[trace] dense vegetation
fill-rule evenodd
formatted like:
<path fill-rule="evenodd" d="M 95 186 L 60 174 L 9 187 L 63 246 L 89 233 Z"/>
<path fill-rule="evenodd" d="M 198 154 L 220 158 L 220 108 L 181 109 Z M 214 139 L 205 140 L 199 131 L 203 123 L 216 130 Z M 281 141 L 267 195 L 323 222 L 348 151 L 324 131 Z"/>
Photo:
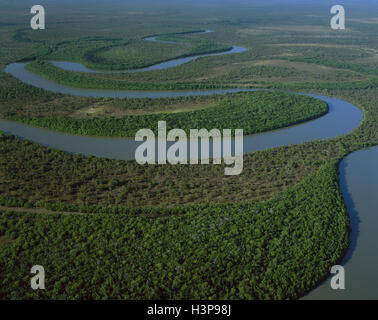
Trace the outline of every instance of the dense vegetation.
<path fill-rule="evenodd" d="M 133 75 L 129 76 L 123 74 L 121 79 L 117 79 L 118 75 L 104 74 L 89 74 L 78 72 L 67 71 L 53 65 L 46 61 L 38 60 L 25 66 L 26 69 L 44 77 L 49 80 L 65 85 L 81 88 L 104 89 L 127 90 L 178 90 L 195 89 L 232 88 L 237 85 L 249 88 L 253 87 L 276 88 L 291 88 L 306 89 L 313 88 L 318 89 L 329 88 L 333 89 L 342 88 L 370 88 L 378 86 L 378 78 L 371 76 L 368 78 L 357 75 L 353 77 L 357 80 L 346 80 L 342 82 L 337 81 L 305 82 L 278 83 L 272 82 L 267 79 L 251 81 L 240 81 L 240 72 L 237 79 L 232 79 L 234 83 L 227 83 L 220 77 L 193 82 L 194 81 L 182 81 L 172 80 L 155 82 L 149 82 L 152 72 L 156 76 L 162 73 L 159 71 L 147 72 L 148 75 L 136 76 Z M 290 75 L 290 71 L 286 69 L 282 76 Z M 254 69 L 250 68 L 248 74 L 253 74 Z M 137 80 L 139 77 L 142 81 Z M 180 74 L 180 72 L 174 72 Z"/>
<path fill-rule="evenodd" d="M 287 189 L 315 171 L 330 158 L 339 157 L 344 153 L 336 143 L 324 142 L 314 142 L 292 147 L 283 147 L 245 155 L 243 174 L 233 177 L 224 176 L 224 167 L 215 165 L 203 166 L 180 166 L 172 165 L 150 166 L 140 166 L 134 161 L 123 161 L 73 155 L 40 146 L 5 134 L 1 139 L 2 155 L 0 163 L 0 192 L 2 196 L 0 204 L 8 206 L 41 207 L 66 211 L 92 212 L 97 210 L 87 206 L 106 205 L 129 207 L 163 206 L 167 207 L 197 203 L 212 203 L 266 199 L 278 192 Z"/>
<path fill-rule="evenodd" d="M 293 85 L 304 89 L 311 88 L 339 88 L 346 87 L 353 88 L 358 87 L 363 88 L 377 86 L 375 50 L 355 45 L 347 45 L 336 38 L 335 43 L 321 43 L 317 46 L 310 43 L 289 44 L 267 43 L 258 37 L 258 43 L 249 44 L 243 36 L 239 37 L 244 40 L 243 46 L 250 47 L 249 51 L 240 54 L 220 57 L 213 59 L 205 58 L 198 61 L 172 69 L 141 73 L 106 75 L 86 75 L 79 73 L 65 72 L 58 68 L 54 68 L 50 65 L 34 63 L 27 68 L 49 79 L 63 84 L 86 88 L 157 90 L 166 89 L 191 89 L 210 88 L 240 85 L 268 87 L 277 87 L 280 82 L 297 81 Z M 140 60 L 139 66 L 143 66 L 143 61 L 149 61 L 154 50 L 139 48 L 138 41 L 142 43 L 147 41 L 139 40 L 129 46 L 116 46 L 109 45 L 109 51 L 104 47 L 98 57 L 99 61 L 108 61 L 110 65 L 116 65 L 126 56 L 136 61 Z M 170 52 L 177 44 L 177 51 L 183 50 L 180 46 L 197 41 L 205 46 L 215 46 L 213 51 L 217 51 L 216 44 L 218 31 L 205 40 L 176 34 L 162 36 L 158 38 L 170 42 L 174 41 L 177 43 L 160 43 L 161 49 L 166 46 L 167 51 L 159 53 L 162 61 L 168 60 L 174 56 Z M 45 60 L 44 54 L 34 56 Z M 37 43 L 36 47 L 37 53 L 41 44 Z M 144 53 L 137 57 L 137 51 Z M 270 83 L 273 77 L 276 83 Z M 311 83 L 305 83 L 301 86 L 303 80 Z M 241 35 L 247 31 L 242 29 Z M 322 81 L 314 83 L 314 79 Z M 63 55 L 59 59 L 63 58 L 65 54 L 63 49 Z M 288 65 L 293 68 L 282 67 Z M 72 59 L 68 53 L 67 58 Z M 132 50 L 127 51 L 128 47 Z"/>
<path fill-rule="evenodd" d="M 204 39 L 188 38 L 184 38 L 178 34 L 167 35 L 159 37 L 166 43 L 153 42 L 142 39 L 120 39 L 100 37 L 91 37 L 72 40 L 56 41 L 39 41 L 34 43 L 35 53 L 26 59 L 56 60 L 73 61 L 80 62 L 92 69 L 109 70 L 128 70 L 146 67 L 169 60 L 203 54 L 220 52 L 230 50 L 232 47 Z M 15 39 L 21 41 L 32 41 L 20 30 L 15 34 Z M 193 32 L 187 32 L 183 34 L 190 34 Z"/>
<path fill-rule="evenodd" d="M 178 128 L 185 130 L 189 136 L 190 129 L 200 129 L 205 128 L 209 130 L 216 128 L 220 130 L 225 129 L 243 129 L 245 135 L 261 132 L 287 126 L 315 118 L 328 112 L 328 105 L 323 101 L 310 97 L 278 92 L 254 92 L 229 95 L 221 100 L 217 106 L 189 112 L 166 113 L 124 116 L 120 118 L 105 117 L 84 119 L 60 118 L 43 118 L 19 119 L 27 123 L 60 131 L 82 135 L 117 136 L 134 137 L 138 129 L 149 128 L 157 134 L 157 121 L 166 121 L 168 130 Z"/>
<path fill-rule="evenodd" d="M 245 156 L 243 174 L 237 177 L 224 177 L 221 166 L 169 166 L 143 167 L 133 163 L 67 154 L 6 135 L 0 137 L 0 201 L 1 207 L 0 230 L 0 298 L 202 298 L 297 298 L 315 286 L 343 256 L 348 244 L 348 221 L 338 186 L 336 163 L 349 152 L 378 144 L 377 66 L 378 28 L 376 23 L 364 23 L 370 13 L 364 12 L 362 22 L 350 21 L 345 32 L 331 32 L 329 28 L 329 8 L 299 13 L 292 7 L 279 13 L 261 8 L 247 9 L 218 7 L 201 14 L 196 10 L 187 10 L 183 15 L 168 9 L 163 16 L 161 10 L 130 14 L 114 10 L 109 25 L 109 15 L 85 6 L 86 15 L 77 14 L 78 2 L 73 13 L 66 8 L 56 12 L 52 6 L 49 12 L 61 18 L 42 33 L 25 29 L 25 12 L 0 4 L 2 10 L 0 66 L 19 60 L 50 54 L 49 44 L 60 43 L 55 55 L 81 62 L 82 55 L 93 49 L 96 56 L 118 63 L 141 63 L 167 59 L 186 52 L 191 44 L 183 42 L 176 44 L 177 51 L 156 49 L 153 53 L 146 52 L 142 60 L 122 60 L 122 53 L 148 43 L 140 40 L 151 34 L 174 34 L 201 27 L 217 31 L 204 35 L 182 35 L 182 38 L 201 38 L 218 43 L 247 47 L 252 50 L 239 54 L 200 59 L 176 68 L 145 73 L 105 74 L 98 76 L 71 73 L 63 76 L 61 71 L 39 62 L 35 63 L 58 81 L 72 79 L 79 83 L 92 80 L 92 85 L 99 85 L 162 89 L 255 86 L 307 91 L 342 98 L 364 109 L 364 122 L 350 134 L 330 140 L 313 142 L 264 151 Z M 87 118 L 86 110 L 99 107 L 114 116 L 206 108 L 221 104 L 219 97 L 204 97 L 172 99 L 101 99 L 65 96 L 30 87 L 0 72 L 0 113 L 2 117 L 18 119 Z M 37 263 L 46 265 L 48 290 L 39 293 L 29 290 L 30 266 Z M 88 212 L 93 214 L 48 214 L 53 211 Z M 65 16 L 76 18 L 66 23 Z"/>
<path fill-rule="evenodd" d="M 96 88 L 122 90 L 173 90 L 196 89 L 207 89 L 229 87 L 218 83 L 181 83 L 177 82 L 167 83 L 128 82 L 110 79 L 103 77 L 96 77 L 91 74 L 87 74 L 76 72 L 72 72 L 61 69 L 45 61 L 38 60 L 25 66 L 26 69 L 40 75 L 49 80 L 65 85 L 81 88 Z"/>
<path fill-rule="evenodd" d="M 331 265 L 337 264 L 348 246 L 348 219 L 339 189 L 335 162 L 330 162 L 294 188 L 264 203 L 246 203 L 206 206 L 194 206 L 167 211 L 160 208 L 159 218 L 137 217 L 127 214 L 85 215 L 57 215 L 8 213 L 2 212 L 0 218 L 0 257 L 2 276 L 0 282 L 0 295 L 4 298 L 104 299 L 291 299 L 299 297 L 321 281 Z M 29 289 L 30 266 L 37 263 L 43 265 L 46 271 L 46 290 L 34 291 Z"/>

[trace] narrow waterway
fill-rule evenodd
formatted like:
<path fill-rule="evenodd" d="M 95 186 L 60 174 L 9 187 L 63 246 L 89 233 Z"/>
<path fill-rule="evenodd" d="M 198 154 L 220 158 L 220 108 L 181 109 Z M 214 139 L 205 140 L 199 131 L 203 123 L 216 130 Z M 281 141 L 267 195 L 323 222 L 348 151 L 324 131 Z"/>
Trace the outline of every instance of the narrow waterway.
<path fill-rule="evenodd" d="M 329 300 L 334 299 L 378 299 L 378 183 L 378 146 L 367 150 L 357 151 L 347 156 L 339 165 L 340 185 L 351 221 L 351 226 L 352 230 L 350 247 L 342 263 L 345 270 L 345 290 L 332 290 L 330 284 L 330 278 L 317 288 L 311 291 L 304 299 L 325 299 Z"/>
<path fill-rule="evenodd" d="M 329 107 L 329 112 L 325 115 L 317 119 L 293 126 L 281 129 L 253 135 L 245 136 L 243 140 L 243 147 L 244 153 L 248 153 L 286 145 L 299 144 L 303 142 L 337 137 L 337 136 L 348 133 L 358 126 L 362 118 L 362 113 L 360 109 L 349 103 L 340 99 L 308 94 L 311 96 L 322 100 L 328 103 Z M 126 160 L 133 160 L 135 157 L 135 150 L 142 143 L 130 138 L 124 138 L 108 137 L 110 138 L 81 136 L 56 132 L 19 123 L 0 119 L 0 130 L 31 141 L 60 150 L 72 153 L 80 153 L 93 156 Z M 144 93 L 149 96 L 149 91 Z M 222 92 L 229 92 L 225 90 Z"/>
<path fill-rule="evenodd" d="M 62 61 L 49 61 L 54 65 L 60 68 L 68 71 L 72 71 L 90 73 L 106 73 L 104 74 L 114 73 L 144 72 L 158 70 L 166 69 L 178 66 L 184 64 L 202 57 L 218 56 L 244 52 L 248 50 L 247 48 L 236 46 L 232 46 L 231 49 L 213 53 L 202 54 L 173 59 L 152 65 L 147 67 L 130 70 L 110 71 L 93 70 L 86 67 L 81 63 Z M 157 37 L 152 36 L 142 39 L 146 41 L 174 44 L 178 42 L 159 40 L 155 38 Z M 203 30 L 205 31 L 191 32 L 195 34 L 211 33 L 214 31 L 208 30 Z"/>
<path fill-rule="evenodd" d="M 184 64 L 197 59 L 203 57 L 217 56 L 230 54 L 235 53 L 239 53 L 249 50 L 243 47 L 233 46 L 230 50 L 214 53 L 205 54 L 186 57 L 174 59 L 143 68 L 131 70 L 113 71 L 105 71 L 90 69 L 86 67 L 81 63 L 62 61 L 51 61 L 49 62 L 56 66 L 67 71 L 83 72 L 88 73 L 100 73 L 104 74 L 119 73 L 142 72 L 152 71 L 156 70 L 160 70 L 175 67 Z"/>
<path fill-rule="evenodd" d="M 341 188 L 351 220 L 352 231 L 350 248 L 342 263 L 345 268 L 346 276 L 346 290 L 331 290 L 329 279 L 308 294 L 304 299 L 378 299 L 378 256 L 377 252 L 378 244 L 376 235 L 378 231 L 378 165 L 378 147 L 369 150 L 352 153 L 341 162 L 339 168 Z M 244 137 L 244 153 L 314 140 L 332 138 L 348 133 L 358 126 L 362 118 L 362 111 L 350 103 L 339 99 L 307 94 L 329 103 L 329 113 L 320 118 L 294 126 L 273 131 Z M 0 120 L 0 130 L 50 147 L 68 152 L 94 156 L 127 160 L 134 159 L 135 149 L 139 144 L 132 139 L 120 138 L 85 137 L 55 132 L 10 121 Z M 80 96 L 127 98 L 148 98 L 219 94 L 243 91 L 248 91 L 244 89 L 189 91 L 121 91 L 73 88 L 52 82 L 24 69 L 25 63 L 14 63 L 7 66 L 5 71 L 27 84 L 50 91 Z M 67 70 L 87 72 L 97 72 L 79 64 L 68 62 L 53 62 L 58 66 Z M 183 60 L 179 61 L 173 61 L 153 66 L 138 71 L 146 71 L 166 68 L 188 62 Z M 153 37 L 144 40 L 155 41 Z M 234 52 L 230 51 L 219 54 L 228 54 Z"/>

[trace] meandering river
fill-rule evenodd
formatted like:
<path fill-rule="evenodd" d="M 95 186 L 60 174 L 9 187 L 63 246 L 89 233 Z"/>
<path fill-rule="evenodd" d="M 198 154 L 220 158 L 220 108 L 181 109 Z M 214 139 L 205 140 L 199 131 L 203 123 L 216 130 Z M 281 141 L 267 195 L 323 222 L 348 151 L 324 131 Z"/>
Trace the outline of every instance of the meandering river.
<path fill-rule="evenodd" d="M 225 50 L 220 52 L 204 54 L 196 55 L 185 57 L 173 59 L 152 65 L 147 67 L 130 70 L 112 71 L 105 71 L 89 69 L 80 63 L 61 61 L 51 61 L 52 64 L 58 67 L 68 71 L 84 72 L 89 73 L 119 73 L 138 72 L 142 72 L 158 70 L 166 69 L 178 66 L 184 64 L 202 57 L 218 56 L 223 55 L 227 55 L 233 53 L 240 53 L 248 50 L 247 48 L 236 46 L 232 46 L 231 50 Z M 156 39 L 156 37 L 153 36 L 142 39 L 148 41 L 154 42 L 175 44 L 176 42 L 160 40 Z M 206 33 L 212 33 L 212 30 L 203 30 L 205 31 L 192 32 L 197 34 Z"/>
<path fill-rule="evenodd" d="M 346 157 L 339 166 L 341 187 L 351 219 L 352 230 L 351 239 L 351 246 L 343 262 L 346 273 L 346 291 L 335 291 L 331 289 L 328 280 L 308 294 L 304 299 L 363 299 L 367 298 L 378 299 L 378 258 L 375 236 L 378 230 L 378 193 L 378 172 L 377 168 L 378 158 L 378 148 L 373 148 L 367 151 L 356 152 Z M 339 99 L 317 95 L 307 94 L 327 102 L 329 106 L 329 113 L 320 118 L 294 126 L 282 129 L 244 137 L 244 153 L 286 145 L 296 144 L 307 141 L 331 138 L 348 133 L 358 126 L 363 117 L 361 110 L 350 103 Z M 140 144 L 131 139 L 119 138 L 85 137 L 55 132 L 10 121 L 0 120 L 0 130 L 50 147 L 69 152 L 102 157 L 129 160 L 134 158 L 136 146 Z M 172 97 L 196 95 L 223 94 L 233 92 L 248 91 L 244 89 L 190 91 L 120 91 L 72 88 L 52 82 L 24 69 L 25 63 L 14 63 L 7 66 L 5 71 L 27 84 L 54 92 L 82 96 L 126 98 L 143 98 Z M 176 66 L 201 57 L 201 55 L 182 59 L 177 59 L 136 71 L 145 71 L 156 70 Z M 89 70 L 83 65 L 70 62 L 53 62 L 59 67 L 69 70 L 85 72 L 99 72 L 94 70 Z M 245 48 L 234 47 L 230 51 L 210 55 L 228 54 L 245 51 Z M 153 37 L 144 40 L 156 41 Z"/>

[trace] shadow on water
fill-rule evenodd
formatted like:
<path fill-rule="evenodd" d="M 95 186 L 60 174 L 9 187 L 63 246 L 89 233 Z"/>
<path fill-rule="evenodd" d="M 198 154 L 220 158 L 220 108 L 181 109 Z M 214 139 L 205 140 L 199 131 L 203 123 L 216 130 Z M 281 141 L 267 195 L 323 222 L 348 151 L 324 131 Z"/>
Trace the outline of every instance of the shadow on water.
<path fill-rule="evenodd" d="M 341 265 L 345 266 L 352 258 L 355 251 L 357 247 L 357 243 L 360 232 L 360 218 L 354 202 L 349 188 L 348 187 L 347 176 L 349 164 L 348 161 L 350 158 L 350 154 L 340 162 L 338 167 L 339 183 L 340 188 L 350 221 L 351 233 L 350 232 L 349 246 L 345 255 L 342 259 Z M 325 299 L 332 298 L 332 290 L 329 291 L 325 288 L 328 288 L 332 274 L 326 276 L 323 280 L 319 282 L 315 289 L 310 291 L 301 298 L 303 300 L 321 299 Z"/>
<path fill-rule="evenodd" d="M 343 266 L 350 261 L 357 246 L 357 241 L 359 236 L 360 230 L 359 228 L 360 220 L 359 214 L 357 210 L 350 191 L 348 187 L 347 178 L 348 158 L 344 158 L 339 165 L 339 170 L 340 188 L 343 195 L 344 200 L 350 220 L 351 231 L 350 236 L 350 241 L 349 248 L 342 262 Z"/>
<path fill-rule="evenodd" d="M 377 192 L 378 188 L 378 170 L 377 172 L 378 147 L 373 147 L 351 153 L 341 161 L 338 168 L 340 189 L 342 193 L 350 221 L 351 232 L 350 235 L 349 247 L 344 256 L 341 262 L 347 273 L 346 283 L 346 290 L 333 290 L 330 286 L 330 276 L 301 299 L 309 300 L 376 300 L 378 296 L 378 280 L 377 276 L 378 264 L 377 248 L 378 216 L 377 214 L 378 202 Z"/>

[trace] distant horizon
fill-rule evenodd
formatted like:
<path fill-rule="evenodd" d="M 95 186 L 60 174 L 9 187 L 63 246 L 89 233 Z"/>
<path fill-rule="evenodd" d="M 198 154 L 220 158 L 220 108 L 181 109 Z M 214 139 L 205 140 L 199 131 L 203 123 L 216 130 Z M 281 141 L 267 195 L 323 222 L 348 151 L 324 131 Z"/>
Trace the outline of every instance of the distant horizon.
<path fill-rule="evenodd" d="M 374 0 L 319 0 L 315 1 L 299 0 L 285 0 L 284 2 L 279 0 L 179 0 L 127 0 L 126 2 L 122 0 L 83 0 L 79 3 L 74 0 L 64 0 L 63 2 L 59 0 L 39 0 L 37 4 L 46 5 L 57 5 L 61 6 L 74 5 L 81 6 L 87 4 L 108 5 L 115 5 L 124 7 L 131 6 L 140 6 L 151 5 L 154 7 L 170 5 L 168 6 L 185 6 L 183 7 L 192 6 L 220 6 L 231 5 L 234 7 L 238 5 L 249 7 L 257 6 L 261 7 L 274 5 L 285 6 L 296 5 L 301 6 L 311 6 L 315 7 L 330 6 L 338 4 L 347 6 L 360 7 L 366 5 L 378 7 L 378 1 Z M 18 0 L 16 3 L 12 0 L 0 0 L 0 5 L 12 5 L 16 6 L 31 5 L 35 4 L 36 0 Z"/>

